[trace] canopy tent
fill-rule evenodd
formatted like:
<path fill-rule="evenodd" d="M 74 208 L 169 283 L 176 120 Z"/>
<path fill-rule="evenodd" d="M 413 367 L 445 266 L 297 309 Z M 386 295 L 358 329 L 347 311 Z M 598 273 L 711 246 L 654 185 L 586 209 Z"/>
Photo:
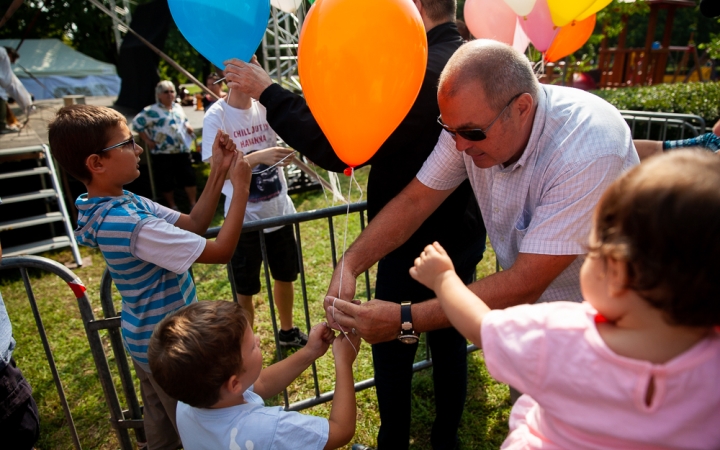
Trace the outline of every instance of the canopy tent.
<path fill-rule="evenodd" d="M 25 87 L 36 99 L 59 98 L 65 95 L 105 96 L 117 96 L 120 90 L 121 81 L 114 65 L 96 60 L 81 53 L 66 45 L 57 39 L 26 39 L 19 51 L 20 57 L 13 66 L 13 72 L 22 82 Z M 21 40 L 18 39 L 0 40 L 0 46 L 15 48 Z M 28 72 L 38 80 L 33 79 Z"/>

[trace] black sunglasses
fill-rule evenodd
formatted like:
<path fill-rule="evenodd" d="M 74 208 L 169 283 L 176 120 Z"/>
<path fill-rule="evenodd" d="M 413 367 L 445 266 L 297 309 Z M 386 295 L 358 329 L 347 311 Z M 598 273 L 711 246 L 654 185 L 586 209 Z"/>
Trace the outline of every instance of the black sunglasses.
<path fill-rule="evenodd" d="M 132 142 L 132 148 L 134 149 L 136 144 L 133 136 L 130 137 L 130 138 L 126 140 L 112 146 L 103 149 L 99 151 L 99 153 L 111 150 L 119 147 L 123 147 L 128 144 Z"/>
<path fill-rule="evenodd" d="M 459 130 L 451 128 L 442 122 L 441 116 L 438 116 L 437 121 L 442 127 L 445 130 L 453 136 L 453 138 L 457 135 L 469 141 L 481 141 L 487 138 L 487 133 L 494 124 L 514 100 L 515 100 L 524 93 L 519 93 L 512 97 L 506 105 L 487 127 L 484 130 L 480 128 L 472 129 L 465 129 Z"/>
<path fill-rule="evenodd" d="M 166 90 L 162 92 L 165 94 L 171 93 L 173 94 L 176 92 L 172 90 Z"/>

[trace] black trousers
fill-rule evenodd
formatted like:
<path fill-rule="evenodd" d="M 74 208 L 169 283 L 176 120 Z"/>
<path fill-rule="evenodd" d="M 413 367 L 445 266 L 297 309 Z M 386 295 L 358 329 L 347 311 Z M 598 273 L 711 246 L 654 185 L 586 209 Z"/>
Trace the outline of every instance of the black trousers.
<path fill-rule="evenodd" d="M 0 373 L 0 445 L 4 448 L 21 450 L 32 449 L 39 436 L 39 416 L 36 403 L 31 395 L 32 390 L 29 384 L 15 364 L 12 358 L 10 362 Z"/>
<path fill-rule="evenodd" d="M 411 413 L 411 391 L 412 367 L 418 344 L 405 344 L 397 340 L 372 345 L 374 371 L 381 423 L 377 441 L 379 450 L 400 450 L 408 448 Z M 454 449 L 457 445 L 457 434 L 464 406 L 467 390 L 467 371 L 466 340 L 454 327 L 427 332 L 427 342 L 430 348 L 433 361 L 433 375 L 436 411 L 436 416 L 431 433 L 431 441 L 434 449 Z M 415 303 L 436 297 L 433 292 L 411 278 L 408 272 L 414 259 L 386 257 L 379 262 L 376 292 L 376 298 L 393 302 L 410 301 Z M 484 249 L 484 240 L 467 251 L 464 257 L 465 264 L 455 266 L 459 276 L 467 283 L 471 281 L 475 266 L 481 260 Z"/>

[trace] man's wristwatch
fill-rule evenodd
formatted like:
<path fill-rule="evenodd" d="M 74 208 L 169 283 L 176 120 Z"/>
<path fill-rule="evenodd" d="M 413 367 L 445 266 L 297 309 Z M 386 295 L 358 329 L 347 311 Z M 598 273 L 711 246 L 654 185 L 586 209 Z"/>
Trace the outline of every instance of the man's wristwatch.
<path fill-rule="evenodd" d="M 400 334 L 397 339 L 402 342 L 408 344 L 413 344 L 418 342 L 419 338 L 415 333 L 413 329 L 411 311 L 411 302 L 401 302 L 401 330 Z"/>

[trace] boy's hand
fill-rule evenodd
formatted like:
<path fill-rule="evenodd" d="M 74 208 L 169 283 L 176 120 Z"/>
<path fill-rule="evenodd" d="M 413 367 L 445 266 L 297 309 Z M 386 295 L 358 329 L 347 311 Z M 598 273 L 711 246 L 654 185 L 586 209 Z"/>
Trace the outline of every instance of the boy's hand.
<path fill-rule="evenodd" d="M 435 290 L 436 283 L 445 273 L 449 272 L 454 273 L 454 269 L 453 264 L 446 252 L 439 243 L 435 242 L 433 244 L 426 247 L 419 257 L 415 259 L 415 265 L 410 270 L 410 274 L 412 278 L 429 288 Z"/>
<path fill-rule="evenodd" d="M 221 130 L 218 130 L 212 148 L 212 161 L 211 166 L 216 168 L 222 173 L 226 173 L 232 165 L 233 157 L 237 152 L 236 145 L 229 135 Z"/>
<path fill-rule="evenodd" d="M 343 364 L 352 365 L 357 356 L 356 351 L 359 352 L 361 341 L 360 337 L 349 332 L 348 334 L 340 333 L 335 339 L 333 343 L 333 354 L 337 364 Z"/>
<path fill-rule="evenodd" d="M 325 321 L 321 323 L 317 324 L 311 328 L 308 338 L 308 342 L 304 348 L 308 351 L 313 360 L 315 360 L 324 355 L 335 338 L 335 334 Z"/>
<path fill-rule="evenodd" d="M 251 167 L 255 167 L 260 164 L 264 164 L 268 166 L 272 166 L 276 164 L 281 167 L 286 166 L 291 163 L 292 159 L 290 155 L 294 154 L 294 150 L 282 147 L 271 147 L 266 149 L 253 152 L 245 156 L 246 157 Z"/>
<path fill-rule="evenodd" d="M 245 191 L 249 192 L 249 188 L 252 175 L 252 169 L 241 152 L 235 152 L 233 159 L 230 175 L 230 178 L 234 191 Z"/>

